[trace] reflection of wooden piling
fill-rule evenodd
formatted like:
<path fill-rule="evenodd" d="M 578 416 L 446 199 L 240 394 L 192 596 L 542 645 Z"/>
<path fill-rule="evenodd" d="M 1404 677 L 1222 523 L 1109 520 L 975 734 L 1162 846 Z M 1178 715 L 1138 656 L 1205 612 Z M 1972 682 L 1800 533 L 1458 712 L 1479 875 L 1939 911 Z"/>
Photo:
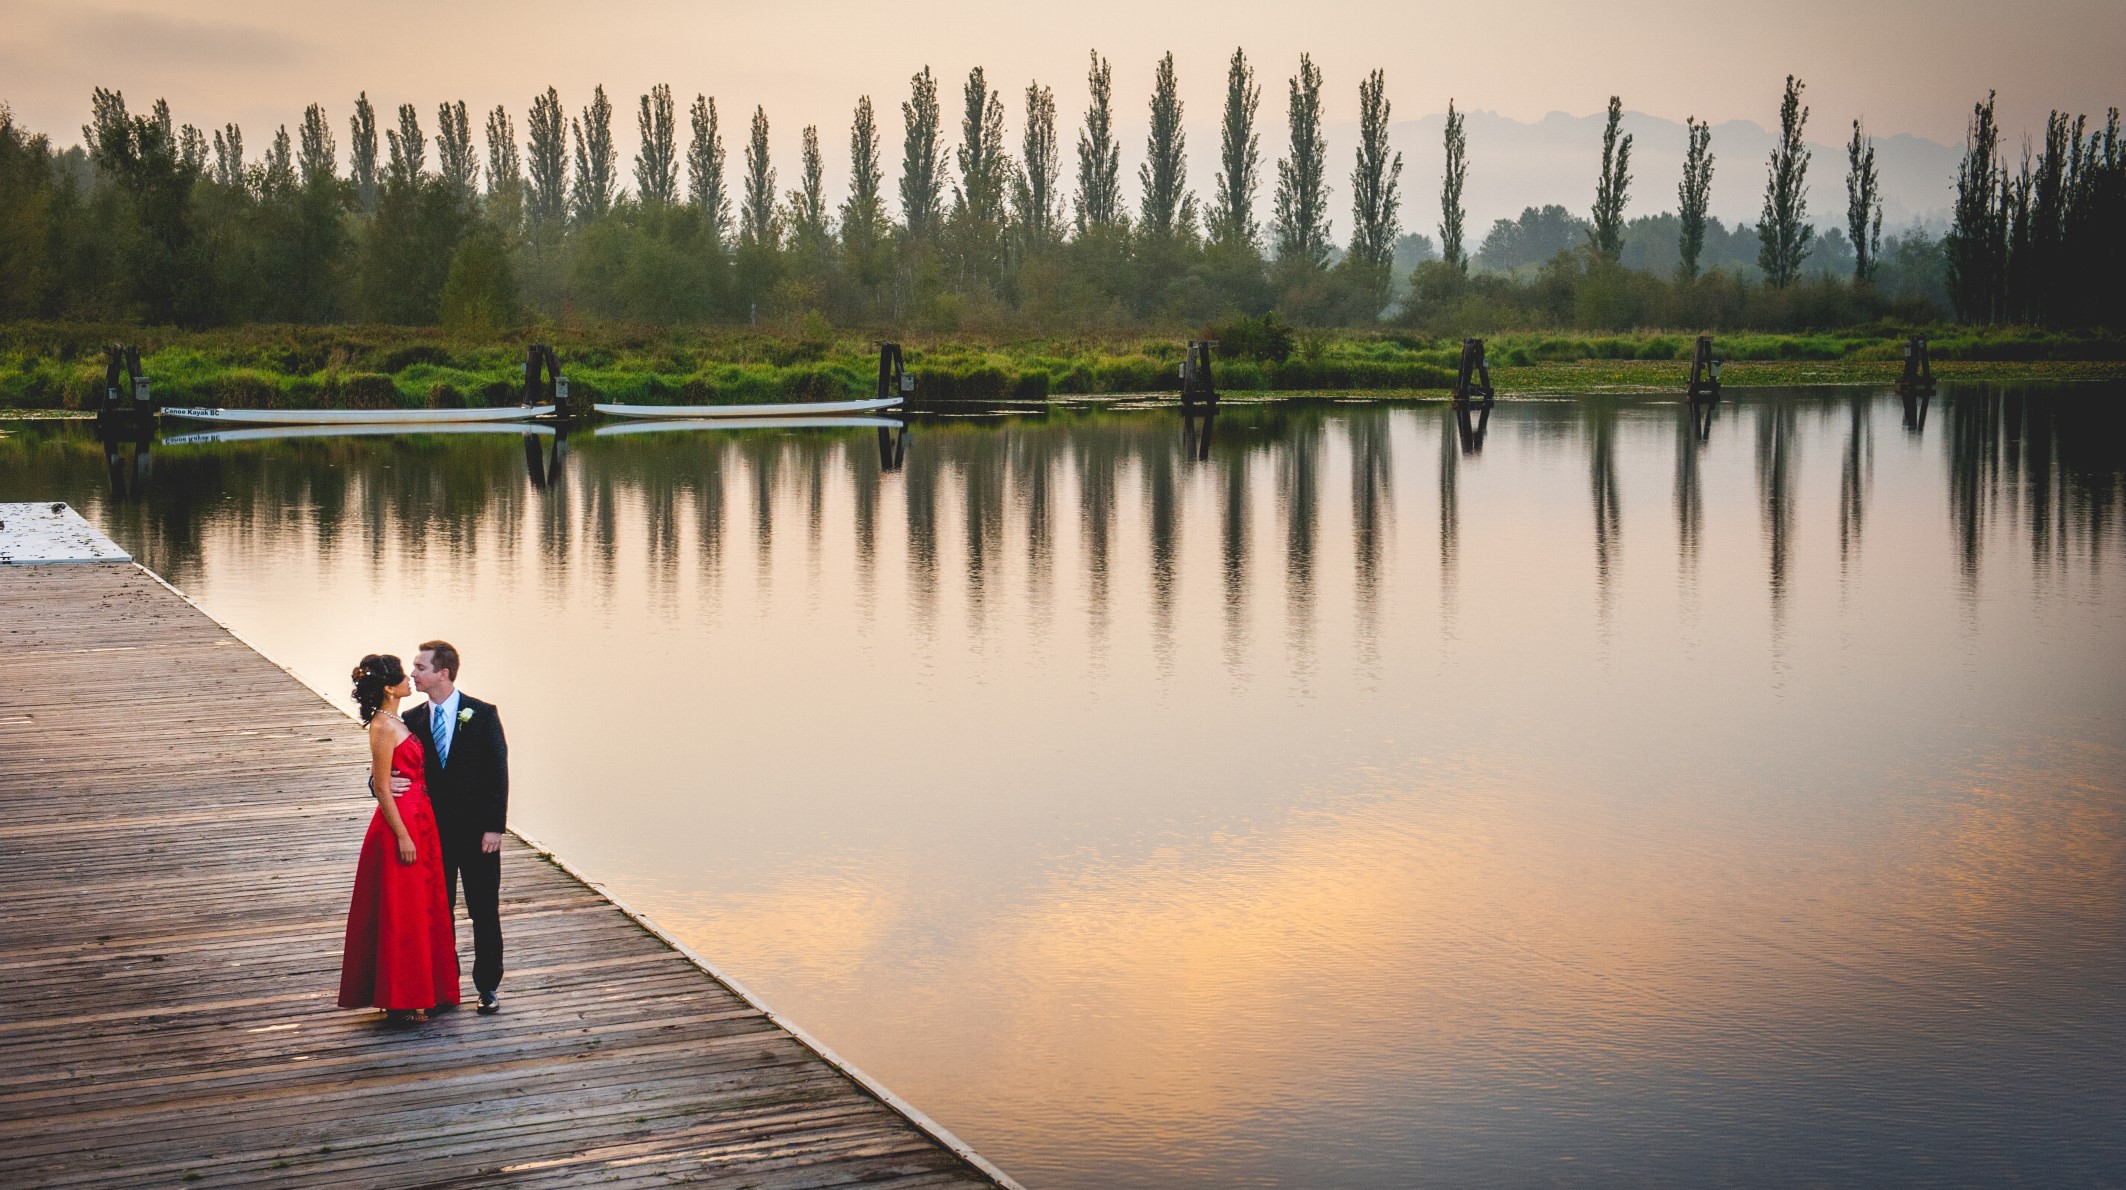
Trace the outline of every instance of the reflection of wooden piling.
<path fill-rule="evenodd" d="M 1463 341 L 1457 379 L 1452 395 L 1458 405 L 1475 400 L 1483 402 L 1487 410 L 1495 396 L 1488 374 L 1488 364 L 1482 339 L 1466 337 Z"/>
<path fill-rule="evenodd" d="M 1721 392 L 1720 370 L 1721 362 L 1712 356 L 1712 338 L 1708 335 L 1699 335 L 1696 340 L 1688 388 L 1688 399 L 1692 402 L 1717 402 Z"/>
<path fill-rule="evenodd" d="M 1196 406 L 1184 405 L 1182 438 L 1184 458 L 1206 463 L 1210 457 L 1217 411 L 1214 405 Z"/>
<path fill-rule="evenodd" d="M 1930 396 L 1936 392 L 1936 384 L 1931 372 L 1927 338 L 1923 336 L 1914 336 L 1909 338 L 1905 348 L 1904 365 L 1902 373 L 1895 386 L 1898 393 L 1906 398 Z"/>
<path fill-rule="evenodd" d="M 915 377 L 906 370 L 901 349 L 897 342 L 878 342 L 879 358 L 876 397 L 880 399 L 899 398 L 905 401 L 911 399 L 915 388 Z"/>
<path fill-rule="evenodd" d="M 897 427 L 880 426 L 876 430 L 881 472 L 895 472 L 901 470 L 904 464 L 909 430 L 907 423 L 903 422 Z"/>
<path fill-rule="evenodd" d="M 1204 340 L 1190 340 L 1180 371 L 1181 385 L 1181 400 L 1184 410 L 1216 411 L 1218 396 L 1214 382 L 1212 363 L 1212 349 L 1218 341 Z"/>
<path fill-rule="evenodd" d="M 1460 447 L 1464 455 L 1474 456 L 1481 452 L 1488 429 L 1488 420 L 1493 401 L 1486 399 L 1473 404 L 1465 400 L 1457 400 L 1454 405 Z"/>
<path fill-rule="evenodd" d="M 588 401 L 579 396 L 571 396 L 568 383 L 554 351 L 546 344 L 534 344 L 529 347 L 524 370 L 523 402 L 526 406 L 553 405 L 552 420 L 564 426 L 586 421 L 592 411 Z"/>
<path fill-rule="evenodd" d="M 1717 399 L 1694 399 L 1687 404 L 1695 441 L 1702 445 L 1708 443 L 1711 429 L 1715 418 L 1718 406 Z"/>
<path fill-rule="evenodd" d="M 99 433 L 104 436 L 129 436 L 153 426 L 156 412 L 147 376 L 142 369 L 138 349 L 130 345 L 112 344 L 107 350 L 106 381 L 97 416 Z"/>

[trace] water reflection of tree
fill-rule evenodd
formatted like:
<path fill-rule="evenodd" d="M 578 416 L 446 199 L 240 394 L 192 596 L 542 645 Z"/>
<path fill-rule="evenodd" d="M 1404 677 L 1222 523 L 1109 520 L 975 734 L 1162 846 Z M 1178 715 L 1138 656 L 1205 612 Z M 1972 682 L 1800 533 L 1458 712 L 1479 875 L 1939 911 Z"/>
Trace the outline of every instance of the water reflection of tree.
<path fill-rule="evenodd" d="M 158 448 L 143 500 L 112 495 L 101 446 L 84 426 L 12 427 L 0 441 L 0 474 L 11 491 L 72 500 L 180 586 L 198 576 L 206 542 L 238 540 L 254 553 L 310 549 L 372 565 L 487 562 L 501 568 L 526 549 L 548 570 L 580 569 L 579 586 L 608 600 L 632 586 L 614 573 L 639 533 L 649 560 L 655 611 L 672 612 L 682 569 L 696 567 L 702 602 L 718 599 L 733 515 L 744 515 L 766 585 L 774 533 L 797 531 L 817 556 L 833 557 L 837 500 L 848 499 L 858 602 L 871 606 L 878 554 L 904 544 L 914 627 L 932 631 L 943 584 L 965 593 L 975 633 L 996 610 L 997 578 L 1022 542 L 1029 590 L 1045 605 L 1059 547 L 1080 551 L 1082 576 L 1071 600 L 1096 648 L 1106 648 L 1113 599 L 1144 599 L 1156 649 L 1170 651 L 1183 613 L 1189 500 L 1212 500 L 1225 660 L 1235 677 L 1246 675 L 1256 578 L 1266 564 L 1283 578 L 1282 636 L 1299 673 L 1314 664 L 1325 443 L 1348 443 L 1351 484 L 1350 533 L 1355 626 L 1363 652 L 1394 601 L 1392 425 L 1407 412 L 1287 405 L 1226 409 L 1205 463 L 1181 455 L 1172 412 L 1082 413 L 1065 410 L 1008 424 L 943 421 L 918 428 L 901 471 L 885 475 L 867 434 L 828 430 L 575 437 L 538 487 L 517 435 L 312 439 Z M 2025 549 L 2042 574 L 2097 555 L 2118 535 L 2122 405 L 2109 397 L 1972 389 L 1948 393 L 1936 427 L 1947 467 L 1948 520 L 1964 582 L 1974 591 L 1985 547 Z M 1728 407 L 1753 421 L 1758 498 L 1775 635 L 1783 632 L 1794 575 L 1800 409 L 1821 412 L 1813 431 L 1842 444 L 1837 520 L 1841 558 L 1856 566 L 1867 529 L 1873 416 L 1896 416 L 1868 400 L 1766 396 Z M 1546 401 L 1509 407 L 1505 423 L 1516 444 L 1585 450 L 1599 594 L 1620 580 L 1619 442 L 1633 431 L 1614 405 Z M 1701 444 L 1678 408 L 1674 490 L 1679 582 L 1693 583 L 1705 537 L 1706 461 L 1721 447 Z M 1440 408 L 1440 615 L 1450 633 L 1457 611 L 1464 455 L 1452 410 Z M 1139 532 L 1149 551 L 1146 587 L 1122 586 L 1116 553 Z M 938 540 L 943 523 L 956 515 L 952 543 Z"/>
<path fill-rule="evenodd" d="M 1798 448 L 1794 398 L 1770 397 L 1755 401 L 1756 467 L 1759 506 L 1766 548 L 1772 636 L 1776 650 L 1784 642 L 1794 534 L 1795 476 Z"/>
<path fill-rule="evenodd" d="M 1697 583 L 1703 536 L 1703 500 L 1701 466 L 1701 451 L 1706 448 L 1705 419 L 1711 414 L 1687 403 L 1680 407 L 1675 423 L 1676 428 L 1673 503 L 1677 526 L 1677 577 L 1686 612 L 1695 612 Z"/>
<path fill-rule="evenodd" d="M 1355 637 L 1361 662 L 1369 676 L 1375 676 L 1379 659 L 1378 614 L 1385 547 L 1393 520 L 1393 493 L 1390 434 L 1392 423 L 1388 416 L 1358 416 L 1343 421 L 1350 444 L 1354 570 Z"/>
<path fill-rule="evenodd" d="M 2081 558 L 2094 566 L 2118 523 L 2116 511 L 2126 491 L 2126 412 L 2115 393 L 2100 392 L 2070 397 L 1972 386 L 1945 395 L 1949 510 L 1966 595 L 1976 598 L 1987 537 L 2005 513 L 2010 535 L 2024 537 L 2040 578 Z"/>
<path fill-rule="evenodd" d="M 1613 613 L 1615 570 L 1621 560 L 1621 518 L 1615 460 L 1616 404 L 1612 397 L 1591 397 L 1583 404 L 1588 428 L 1589 469 L 1597 592 L 1597 624 L 1606 641 Z"/>
<path fill-rule="evenodd" d="M 1849 429 L 1841 469 L 1839 513 L 1839 550 L 1842 584 L 1856 564 L 1861 547 L 1868 493 L 1872 486 L 1874 453 L 1870 414 L 1871 399 L 1864 395 L 1855 395 L 1847 399 Z"/>
<path fill-rule="evenodd" d="M 1318 530 L 1321 423 L 1319 415 L 1291 417 L 1283 426 L 1283 442 L 1276 456 L 1278 512 L 1284 523 L 1287 550 L 1286 563 L 1286 631 L 1293 670 L 1304 688 L 1313 668 L 1315 614 L 1314 601 L 1316 539 Z"/>

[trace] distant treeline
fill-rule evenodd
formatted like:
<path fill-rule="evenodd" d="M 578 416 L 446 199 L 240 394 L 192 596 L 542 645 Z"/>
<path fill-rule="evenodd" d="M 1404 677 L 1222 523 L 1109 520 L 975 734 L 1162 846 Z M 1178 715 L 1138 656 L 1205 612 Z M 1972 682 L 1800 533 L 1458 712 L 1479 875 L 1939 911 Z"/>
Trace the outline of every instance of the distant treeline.
<path fill-rule="evenodd" d="M 2126 179 L 2116 108 L 2101 129 L 2055 113 L 2042 152 L 2013 175 L 2000 162 L 1990 96 L 1975 112 L 1952 228 L 1939 242 L 1919 230 L 1884 241 L 1872 142 L 1857 120 L 1847 150 L 1844 226 L 1819 233 L 1811 221 L 1802 83 L 1788 78 L 1758 225 L 1727 227 L 1706 215 L 1715 162 L 1708 126 L 1694 119 L 1675 211 L 1629 219 L 1632 144 L 1613 96 L 1588 213 L 1533 207 L 1465 247 L 1462 193 L 1472 159 L 1459 112 L 1448 106 L 1436 240 L 1401 226 L 1403 158 L 1388 148 L 1390 104 L 1381 70 L 1359 81 L 1359 148 L 1339 186 L 1323 140 L 1323 75 L 1305 54 L 1291 78 L 1284 153 L 1264 160 L 1255 70 L 1239 50 L 1230 59 L 1214 193 L 1193 194 L 1172 55 L 1159 62 L 1133 208 L 1124 195 L 1108 62 L 1093 54 L 1072 172 L 1066 175 L 1052 89 L 1028 85 L 1017 144 L 1006 141 L 1006 99 L 976 67 L 964 82 L 954 145 L 936 80 L 925 67 L 900 105 L 905 146 L 889 193 L 877 115 L 868 95 L 857 102 L 847 140 L 852 184 L 839 205 L 827 199 L 819 129 L 804 127 L 793 188 L 770 160 L 768 114 L 755 107 L 730 161 L 717 101 L 700 94 L 683 110 L 662 84 L 634 105 L 640 144 L 624 181 L 605 90 L 571 116 L 552 87 L 534 98 L 522 126 L 504 106 L 485 114 L 483 143 L 464 102 L 440 104 L 432 136 L 411 103 L 384 121 L 363 94 L 342 131 L 318 104 L 249 158 L 241 128 L 179 125 L 164 101 L 139 114 L 117 93 L 96 88 L 82 148 L 56 149 L 0 108 L 0 318 L 204 327 L 265 323 L 430 325 L 479 336 L 530 322 L 881 327 L 978 334 L 1075 334 L 1191 326 L 1272 313 L 1297 326 L 1401 325 L 1440 336 L 1505 328 L 1822 328 L 1892 320 L 2119 327 Z"/>

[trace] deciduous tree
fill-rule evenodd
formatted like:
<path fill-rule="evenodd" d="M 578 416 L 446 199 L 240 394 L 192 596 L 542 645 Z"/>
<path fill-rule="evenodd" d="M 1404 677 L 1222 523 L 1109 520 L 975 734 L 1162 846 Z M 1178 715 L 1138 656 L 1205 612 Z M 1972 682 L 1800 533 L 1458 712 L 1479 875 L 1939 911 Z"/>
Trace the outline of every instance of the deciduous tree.
<path fill-rule="evenodd" d="M 1812 154 L 1802 139 L 1809 111 L 1800 101 L 1805 84 L 1788 75 L 1781 107 L 1779 141 L 1770 155 L 1765 198 L 1758 229 L 1760 243 L 1759 264 L 1773 288 L 1784 288 L 1798 276 L 1801 264 L 1809 254 L 1815 228 L 1806 222 L 1807 208 L 1806 172 Z"/>

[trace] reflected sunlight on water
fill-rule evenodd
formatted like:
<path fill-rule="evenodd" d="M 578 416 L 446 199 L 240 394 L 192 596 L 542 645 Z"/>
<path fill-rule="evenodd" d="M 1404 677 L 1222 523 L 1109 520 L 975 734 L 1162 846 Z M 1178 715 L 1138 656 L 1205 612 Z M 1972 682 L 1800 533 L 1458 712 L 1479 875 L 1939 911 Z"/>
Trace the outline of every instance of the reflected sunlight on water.
<path fill-rule="evenodd" d="M 2126 1090 L 2126 728 L 2122 728 L 2126 458 L 2118 390 L 1969 390 L 1908 410 L 1875 394 L 1764 394 L 1724 404 L 1708 428 L 1675 403 L 1608 398 L 1503 403 L 1478 435 L 1439 404 L 1233 406 L 1203 439 L 1170 409 L 921 422 L 897 459 L 869 430 L 591 437 L 315 440 L 157 449 L 139 496 L 80 429 L 15 424 L 0 441 L 0 498 L 66 498 L 227 623 L 332 694 L 349 656 L 445 635 L 466 654 L 466 687 L 501 704 L 517 763 L 513 818 L 1032 1186 L 2118 1182 L 2126 1172 L 2115 1116 Z"/>

